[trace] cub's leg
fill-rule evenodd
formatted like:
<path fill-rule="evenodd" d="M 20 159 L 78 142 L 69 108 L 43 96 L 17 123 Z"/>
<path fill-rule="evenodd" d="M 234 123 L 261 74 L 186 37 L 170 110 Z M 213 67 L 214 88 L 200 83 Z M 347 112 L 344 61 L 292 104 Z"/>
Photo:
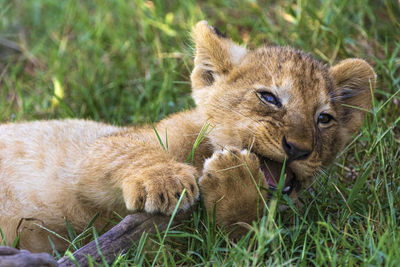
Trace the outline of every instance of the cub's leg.
<path fill-rule="evenodd" d="M 23 218 L 18 223 L 17 233 L 20 237 L 19 242 L 19 248 L 30 248 L 30 252 L 41 252 L 46 251 L 51 252 L 52 248 L 50 245 L 49 238 L 53 244 L 57 249 L 61 250 L 65 250 L 68 246 L 67 242 L 53 235 L 49 234 L 48 230 L 47 230 L 39 226 L 46 226 L 47 229 L 57 229 L 57 234 L 63 236 L 68 236 L 66 230 L 62 231 L 56 227 L 58 225 L 46 225 L 43 221 L 33 218 Z"/>
<path fill-rule="evenodd" d="M 238 217 L 243 222 L 250 223 L 258 218 L 262 216 L 262 209 L 267 198 L 268 192 L 264 189 L 268 188 L 264 175 L 260 169 L 260 165 L 259 160 L 256 155 L 246 150 L 241 150 L 233 148 L 218 151 L 214 153 L 212 157 L 205 161 L 203 175 L 199 180 L 200 189 L 206 209 L 210 215 L 215 211 L 216 224 L 228 226 L 238 222 Z"/>
<path fill-rule="evenodd" d="M 170 154 L 161 147 L 159 143 L 148 140 L 144 140 L 140 137 L 127 135 L 118 135 L 99 139 L 89 150 L 84 161 L 80 164 L 78 178 L 77 193 L 80 199 L 92 207 L 97 206 L 107 210 L 121 211 L 119 210 L 138 211 L 142 210 L 152 213 L 159 212 L 170 215 L 174 210 L 184 190 L 185 194 L 180 205 L 180 209 L 188 209 L 198 198 L 199 193 L 196 183 L 196 171 L 194 167 L 174 160 Z"/>

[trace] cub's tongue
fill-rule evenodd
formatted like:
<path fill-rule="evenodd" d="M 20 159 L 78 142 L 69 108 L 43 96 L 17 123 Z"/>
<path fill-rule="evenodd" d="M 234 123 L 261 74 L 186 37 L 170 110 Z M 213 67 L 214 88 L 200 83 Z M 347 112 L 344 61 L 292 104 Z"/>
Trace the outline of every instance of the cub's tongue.
<path fill-rule="evenodd" d="M 280 180 L 280 177 L 283 166 L 283 164 L 270 160 L 266 158 L 261 158 L 261 168 L 264 173 L 267 182 L 270 188 L 273 189 L 277 188 Z M 284 177 L 282 177 L 282 179 L 286 178 L 285 181 L 284 185 L 284 189 L 291 186 L 291 183 L 294 178 L 294 173 L 290 170 L 291 169 L 286 167 L 285 170 Z"/>

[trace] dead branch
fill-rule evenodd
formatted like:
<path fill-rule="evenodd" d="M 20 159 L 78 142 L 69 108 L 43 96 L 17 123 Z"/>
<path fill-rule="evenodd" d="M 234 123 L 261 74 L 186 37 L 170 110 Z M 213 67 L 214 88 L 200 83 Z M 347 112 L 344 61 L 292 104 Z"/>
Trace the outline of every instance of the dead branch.
<path fill-rule="evenodd" d="M 88 254 L 96 262 L 101 263 L 104 261 L 111 264 L 119 254 L 125 252 L 131 247 L 133 243 L 139 241 L 143 233 L 154 233 L 157 229 L 160 231 L 166 230 L 171 218 L 167 216 L 142 213 L 136 213 L 125 217 L 120 223 L 94 241 L 87 244 L 72 254 L 75 261 L 81 266 L 88 266 Z M 31 253 L 25 250 L 20 250 L 8 247 L 0 247 L 0 267 L 33 266 L 61 266 L 59 267 L 75 266 L 75 263 L 69 257 L 65 256 L 56 262 L 48 253 Z M 171 224 L 171 227 L 178 224 L 188 217 L 190 211 L 176 215 Z"/>
<path fill-rule="evenodd" d="M 46 253 L 31 253 L 26 250 L 19 250 L 14 248 L 8 247 L 0 247 L 0 267 L 16 267 L 41 266 L 56 267 L 58 265 L 55 259 Z"/>
<path fill-rule="evenodd" d="M 122 221 L 97 239 L 97 245 L 94 240 L 73 253 L 75 260 L 82 266 L 86 266 L 88 263 L 88 254 L 96 262 L 102 263 L 102 254 L 106 263 L 112 263 L 119 253 L 123 253 L 132 246 L 134 242 L 139 240 L 144 232 L 149 233 L 154 233 L 156 228 L 161 231 L 166 229 L 170 220 L 170 217 L 166 216 L 143 213 L 139 213 L 126 216 Z M 65 267 L 70 266 L 76 266 L 68 257 L 65 256 L 58 261 L 59 266 Z M 176 216 L 170 226 L 175 226 L 185 218 L 187 217 L 189 213 L 183 213 Z"/>

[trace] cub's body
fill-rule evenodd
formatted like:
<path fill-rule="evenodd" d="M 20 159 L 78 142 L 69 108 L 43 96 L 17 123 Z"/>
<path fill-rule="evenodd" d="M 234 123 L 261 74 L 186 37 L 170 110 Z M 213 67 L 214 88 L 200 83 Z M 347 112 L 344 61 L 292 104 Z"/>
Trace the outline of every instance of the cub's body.
<path fill-rule="evenodd" d="M 180 112 L 165 119 L 153 126 L 122 128 L 89 121 L 73 120 L 7 124 L 0 126 L 0 226 L 9 245 L 18 237 L 20 247 L 35 251 L 51 251 L 48 235 L 58 249 L 63 249 L 69 244 L 47 231 L 49 230 L 66 237 L 66 220 L 78 231 L 82 231 L 95 215 L 100 214 L 95 224 L 101 228 L 115 212 L 122 216 L 130 212 L 141 211 L 171 214 L 181 198 L 181 209 L 187 209 L 197 201 L 201 190 L 206 209 L 211 213 L 215 210 L 217 224 L 230 225 L 239 221 L 250 222 L 256 219 L 268 195 L 267 188 L 275 191 L 283 178 L 282 192 L 295 200 L 301 189 L 311 183 L 318 171 L 331 162 L 361 126 L 365 110 L 369 108 L 376 75 L 368 63 L 359 59 L 349 59 L 329 68 L 301 51 L 286 47 L 261 47 L 251 51 L 234 43 L 203 21 L 195 26 L 193 34 L 196 45 L 195 63 L 191 78 L 196 109 Z"/>
<path fill-rule="evenodd" d="M 76 225 L 83 227 L 95 213 L 83 207 L 75 194 L 77 183 L 77 173 L 78 167 L 89 147 L 97 138 L 115 133 L 119 128 L 89 121 L 71 120 L 64 121 L 40 121 L 24 123 L 0 125 L 0 225 L 6 239 L 9 243 L 13 242 L 17 235 L 22 234 L 21 244 L 30 243 L 28 247 L 40 246 L 40 242 L 37 242 L 41 234 L 44 240 L 48 236 L 33 224 L 37 223 L 50 228 L 55 225 L 65 225 L 66 218 Z M 24 234 L 30 231 L 38 232 L 34 239 L 28 240 L 24 238 Z"/>
<path fill-rule="evenodd" d="M 96 214 L 100 215 L 95 224 L 101 227 L 112 217 L 112 212 L 116 212 L 123 217 L 127 212 L 119 189 L 99 191 L 97 197 L 114 198 L 114 203 L 107 205 L 98 205 L 94 202 L 88 203 L 80 196 L 85 195 L 87 191 L 100 189 L 97 185 L 89 189 L 90 184 L 80 183 L 82 175 L 86 175 L 88 165 L 88 158 L 95 165 L 107 164 L 107 158 L 93 157 L 91 150 L 99 140 L 108 139 L 102 145 L 117 155 L 103 155 L 110 157 L 112 164 L 118 165 L 118 159 L 122 162 L 129 161 L 129 157 L 136 157 L 138 165 L 148 165 L 167 164 L 159 159 L 159 154 L 163 148 L 160 143 L 153 128 L 145 127 L 139 129 L 118 127 L 86 120 L 56 120 L 52 121 L 40 121 L 0 125 L 0 226 L 9 245 L 20 235 L 20 246 L 35 251 L 49 251 L 48 237 L 49 233 L 44 227 L 61 235 L 66 235 L 66 220 L 79 232 L 83 230 Z M 163 142 L 168 143 L 168 152 L 176 159 L 185 162 L 200 131 L 202 126 L 192 122 L 199 118 L 194 111 L 187 111 L 175 115 L 158 124 L 156 128 L 160 133 Z M 129 154 L 122 151 L 130 147 L 117 147 L 113 150 L 113 141 L 117 142 L 121 135 L 132 140 L 132 145 L 137 146 L 139 152 L 143 147 L 139 144 L 143 142 L 153 145 L 143 158 L 142 163 L 140 154 L 135 155 L 134 148 Z M 202 168 L 204 159 L 210 155 L 211 151 L 207 147 L 206 141 L 197 149 L 204 154 L 195 157 L 194 164 L 198 166 L 198 173 Z M 53 235 L 52 240 L 60 249 L 64 248 L 67 244 Z M 100 171 L 97 178 L 104 179 L 107 174 Z M 162 135 L 167 132 L 167 139 Z M 86 170 L 81 170 L 83 164 Z"/>

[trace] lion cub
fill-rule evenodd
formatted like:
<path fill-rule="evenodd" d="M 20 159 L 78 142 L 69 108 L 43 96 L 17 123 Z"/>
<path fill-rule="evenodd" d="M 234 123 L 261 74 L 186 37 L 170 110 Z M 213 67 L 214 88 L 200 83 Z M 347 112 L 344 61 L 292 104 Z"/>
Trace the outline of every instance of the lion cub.
<path fill-rule="evenodd" d="M 155 127 L 161 137 L 168 131 L 168 149 L 163 149 L 152 127 L 124 128 L 84 120 L 40 121 L 0 125 L 0 226 L 9 245 L 18 235 L 20 247 L 34 251 L 50 251 L 49 233 L 36 225 L 41 225 L 61 235 L 67 234 L 65 224 L 66 219 L 77 230 L 83 230 L 96 213 L 100 215 L 96 223 L 104 224 L 114 211 L 123 216 L 130 212 L 138 211 L 172 213 L 184 189 L 185 193 L 180 209 L 188 209 L 199 197 L 197 177 L 206 207 L 210 212 L 216 204 L 216 218 L 218 223 L 227 225 L 239 221 L 250 221 L 255 218 L 260 194 L 265 198 L 269 195 L 263 188 L 277 189 L 284 160 L 286 164 L 283 191 L 295 200 L 300 189 L 310 183 L 315 173 L 323 166 L 329 163 L 359 129 L 363 121 L 363 110 L 369 109 L 375 80 L 375 73 L 368 63 L 360 59 L 347 59 L 330 68 L 302 52 L 288 47 L 261 47 L 250 51 L 226 38 L 203 20 L 192 29 L 196 48 L 194 66 L 191 79 L 196 108 L 175 114 L 159 122 Z M 212 129 L 195 151 L 192 165 L 186 162 L 200 131 L 208 122 Z M 52 235 L 52 240 L 58 249 L 63 249 L 68 244 Z"/>

